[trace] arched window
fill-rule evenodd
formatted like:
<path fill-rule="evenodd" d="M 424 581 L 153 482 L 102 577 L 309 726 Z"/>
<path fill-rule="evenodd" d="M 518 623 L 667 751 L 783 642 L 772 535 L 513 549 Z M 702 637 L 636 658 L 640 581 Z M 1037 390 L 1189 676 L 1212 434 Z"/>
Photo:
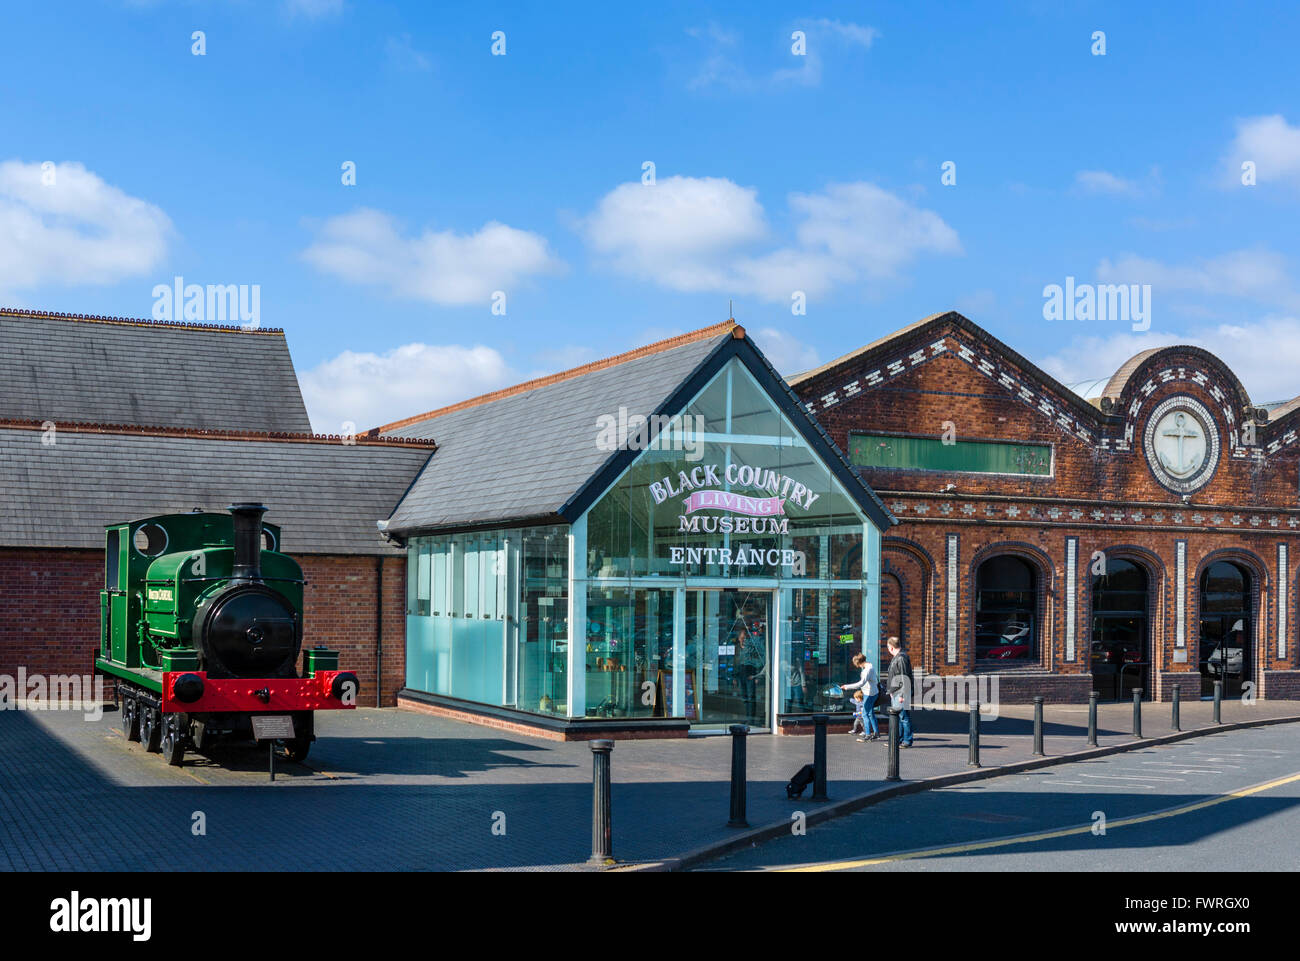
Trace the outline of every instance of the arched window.
<path fill-rule="evenodd" d="M 1150 692 L 1147 675 L 1150 659 L 1148 655 L 1147 576 L 1143 568 L 1133 562 L 1121 559 L 1110 559 L 1105 565 L 1105 573 L 1092 575 L 1092 612 L 1091 667 L 1095 688 L 1103 695 L 1124 700 L 1135 687 Z"/>
<path fill-rule="evenodd" d="M 1243 566 L 1227 561 L 1218 561 L 1203 570 L 1200 587 L 1200 671 L 1203 679 L 1202 694 L 1212 695 L 1215 680 L 1222 680 L 1224 697 L 1240 697 L 1243 683 L 1251 678 L 1251 640 L 1252 634 L 1251 609 L 1252 586 L 1250 573 Z"/>
<path fill-rule="evenodd" d="M 976 577 L 975 643 L 977 660 L 1002 663 L 1021 664 L 1033 661 L 1039 657 L 1037 612 L 1039 587 L 1037 573 L 1031 564 L 1014 555 L 1001 555 L 986 560 L 979 567 Z"/>

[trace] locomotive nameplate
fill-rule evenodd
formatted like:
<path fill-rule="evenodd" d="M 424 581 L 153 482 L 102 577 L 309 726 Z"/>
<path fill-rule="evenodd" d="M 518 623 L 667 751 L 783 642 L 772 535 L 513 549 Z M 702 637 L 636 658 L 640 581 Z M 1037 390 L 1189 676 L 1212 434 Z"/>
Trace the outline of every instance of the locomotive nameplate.
<path fill-rule="evenodd" d="M 251 717 L 255 740 L 293 739 L 295 735 L 292 715 L 282 715 L 280 716 L 255 716 Z"/>

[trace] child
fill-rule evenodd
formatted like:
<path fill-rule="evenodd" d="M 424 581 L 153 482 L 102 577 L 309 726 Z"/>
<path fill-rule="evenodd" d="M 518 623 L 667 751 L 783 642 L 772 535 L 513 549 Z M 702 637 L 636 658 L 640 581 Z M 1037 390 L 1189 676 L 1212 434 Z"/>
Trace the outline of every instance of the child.
<path fill-rule="evenodd" d="M 852 663 L 860 672 L 860 679 L 856 682 L 843 684 L 842 691 L 855 690 L 854 698 L 862 700 L 861 715 L 865 720 L 867 730 L 860 740 L 873 741 L 879 736 L 873 708 L 879 692 L 879 687 L 874 666 L 869 661 L 864 654 L 858 653 L 852 659 Z"/>
<path fill-rule="evenodd" d="M 858 741 L 865 741 L 865 725 L 864 698 L 861 689 L 853 692 L 853 708 L 854 712 L 852 725 L 849 733 L 858 735 Z"/>

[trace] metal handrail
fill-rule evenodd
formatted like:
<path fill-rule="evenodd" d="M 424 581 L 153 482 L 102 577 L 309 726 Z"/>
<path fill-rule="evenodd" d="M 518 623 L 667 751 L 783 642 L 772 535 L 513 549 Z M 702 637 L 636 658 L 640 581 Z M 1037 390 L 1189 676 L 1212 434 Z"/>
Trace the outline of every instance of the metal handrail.
<path fill-rule="evenodd" d="M 1136 662 L 1124 662 L 1117 673 L 1116 678 L 1115 694 L 1114 701 L 1119 702 L 1122 698 L 1124 672 L 1130 668 L 1145 668 L 1149 666 L 1149 662 L 1142 661 Z"/>

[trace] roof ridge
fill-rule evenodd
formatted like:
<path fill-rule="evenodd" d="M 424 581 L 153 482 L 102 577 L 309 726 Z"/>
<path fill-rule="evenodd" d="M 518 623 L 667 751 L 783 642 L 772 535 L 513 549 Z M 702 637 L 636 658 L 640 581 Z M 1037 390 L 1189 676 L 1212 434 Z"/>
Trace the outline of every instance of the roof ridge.
<path fill-rule="evenodd" d="M 345 443 L 343 435 L 287 432 L 225 429 L 201 429 L 178 427 L 88 422 L 21 419 L 0 417 L 0 428 L 41 431 L 53 428 L 73 433 L 118 434 L 157 437 L 182 437 L 198 439 L 329 444 L 341 444 L 345 446 L 379 446 L 433 449 L 438 445 L 431 439 L 394 436 L 381 436 L 372 431 L 351 435 Z"/>
<path fill-rule="evenodd" d="M 284 334 L 284 329 L 276 327 L 246 327 L 238 325 L 220 324 L 208 324 L 185 321 L 165 321 L 90 314 L 54 312 L 30 308 L 22 308 L 0 307 L 0 317 L 26 317 L 36 319 L 64 320 L 80 322 L 177 329 L 269 334 Z"/>
<path fill-rule="evenodd" d="M 408 426 L 468 408 L 478 406 L 579 377 L 600 370 L 730 332 L 733 337 L 744 338 L 744 329 L 732 317 L 726 321 L 686 333 L 564 371 L 540 377 L 420 414 L 404 418 L 375 428 L 369 433 L 376 433 Z"/>
<path fill-rule="evenodd" d="M 1092 417 L 1101 415 L 1098 409 L 1039 365 L 957 310 L 947 310 L 921 319 L 810 371 L 789 377 L 787 381 L 792 387 L 804 384 L 833 370 L 850 361 L 860 359 L 873 352 L 883 352 L 883 348 L 897 341 L 917 336 L 927 328 L 939 328 L 946 324 L 951 324 L 964 330 L 986 346 L 1047 388 L 1061 400 Z"/>
<path fill-rule="evenodd" d="M 907 324 L 866 344 L 845 353 L 812 369 L 792 375 L 784 380 L 792 386 L 814 378 L 849 361 L 857 358 L 887 343 L 914 332 L 927 325 L 938 321 L 957 313 L 954 309 L 932 314 Z"/>

